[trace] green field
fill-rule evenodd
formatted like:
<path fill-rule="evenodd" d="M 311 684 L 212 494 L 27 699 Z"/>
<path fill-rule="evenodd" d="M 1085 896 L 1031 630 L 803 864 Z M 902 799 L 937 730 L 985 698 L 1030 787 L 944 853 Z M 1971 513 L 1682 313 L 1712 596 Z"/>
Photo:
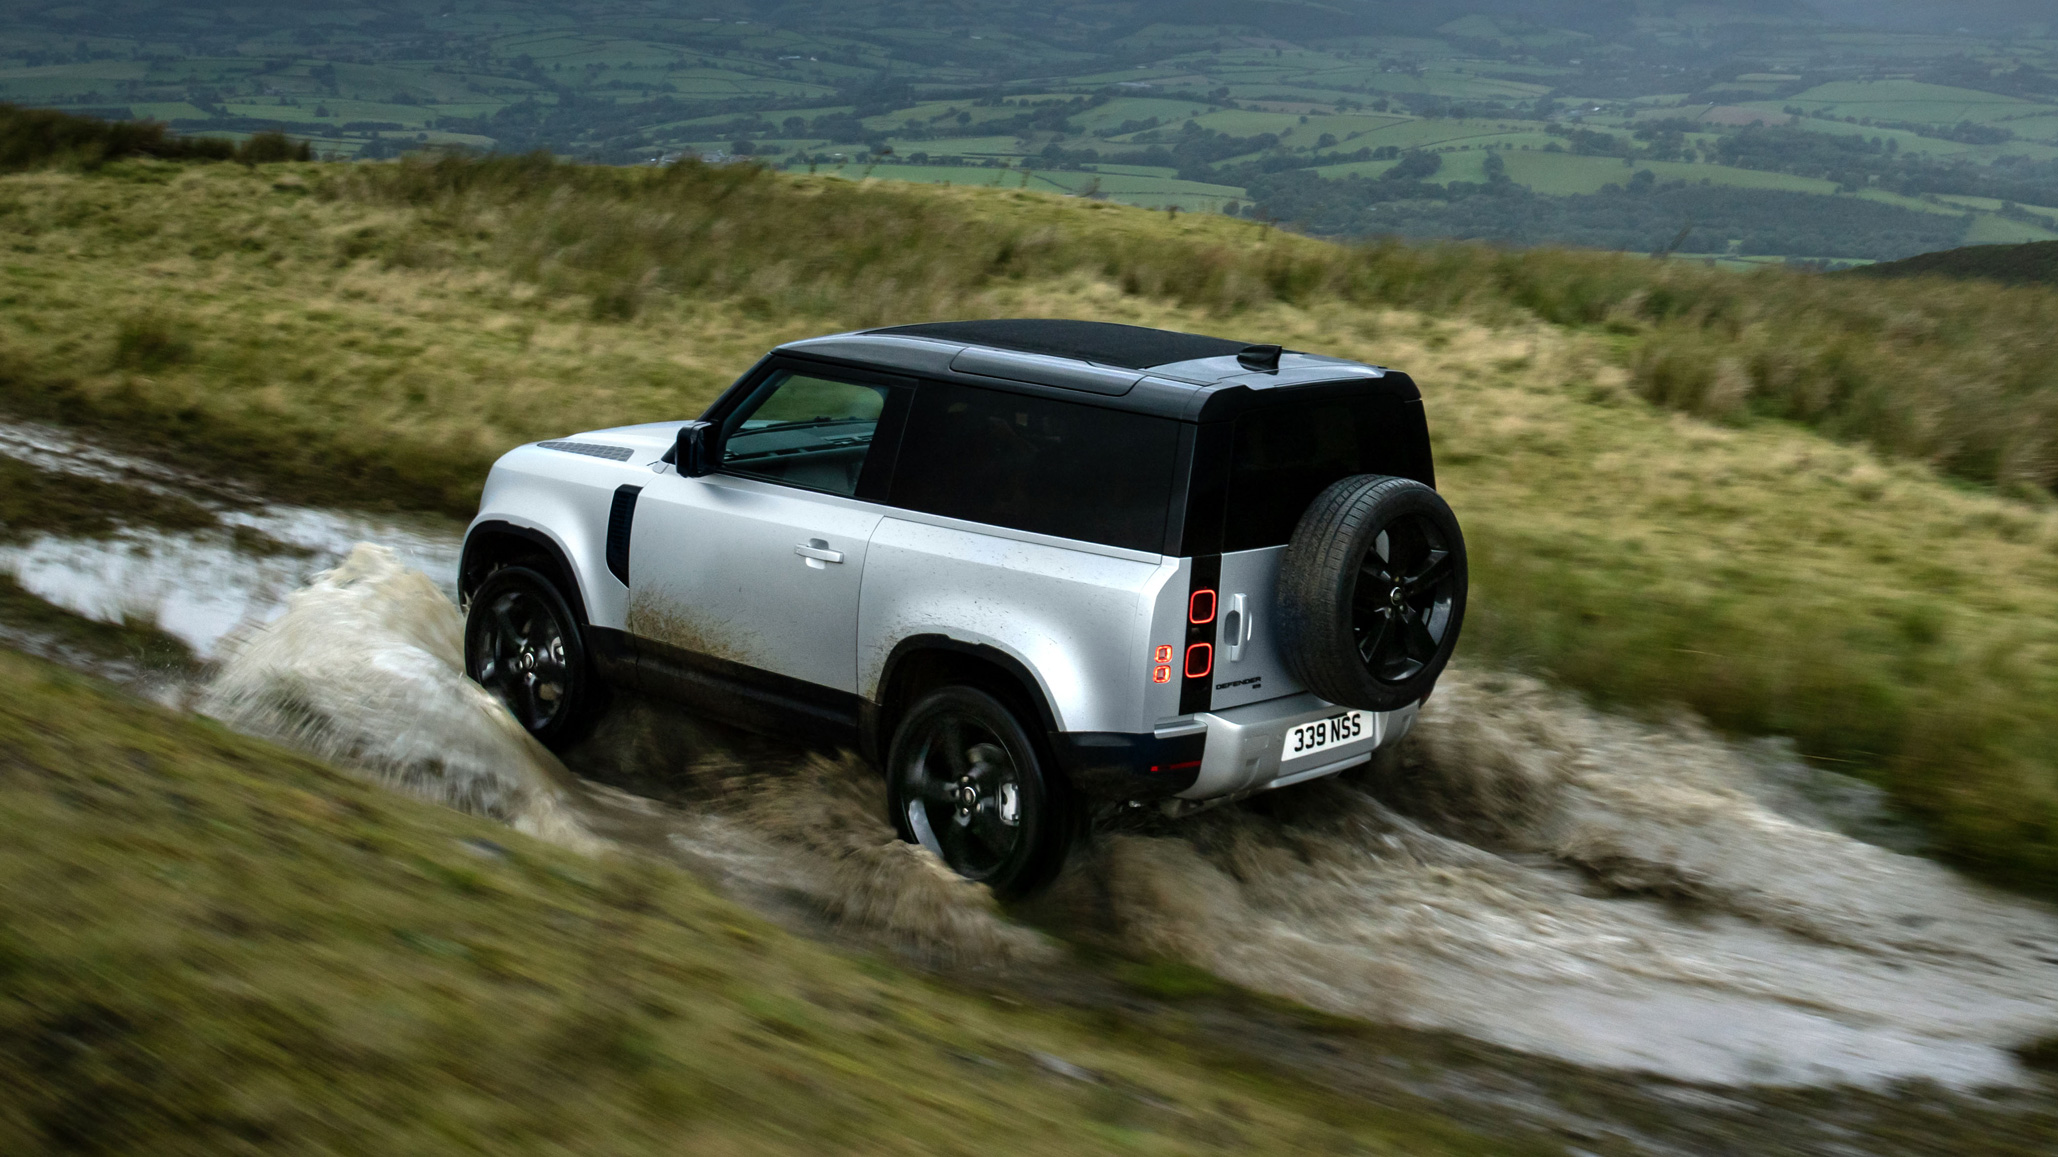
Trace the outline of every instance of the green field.
<path fill-rule="evenodd" d="M 2058 231 L 2041 225 L 2004 219 L 1990 216 L 1982 216 L 1976 220 L 1966 234 L 1966 244 L 1973 245 L 2000 244 L 2014 244 L 2058 240 Z"/>
<path fill-rule="evenodd" d="M 1236 202 L 1258 216 L 1306 217 L 1266 202 L 1265 175 L 1311 161 L 1330 177 L 1385 172 L 1358 149 L 1436 150 L 1450 157 L 1437 184 L 1477 181 L 1481 162 L 1463 149 L 1628 153 L 1656 175 L 1740 192 L 1824 194 L 1854 185 L 1847 155 L 1799 149 L 1692 173 L 1675 166 L 1712 160 L 1755 113 L 1814 136 L 1889 149 L 1859 164 L 1869 200 L 1926 211 L 1932 196 L 1983 200 L 1965 237 L 2033 236 L 2038 226 L 2003 216 L 2001 203 L 2058 204 L 2058 94 L 2019 80 L 2015 69 L 2058 71 L 2053 41 L 2018 38 L 2002 49 L 1982 35 L 1829 29 L 1722 3 L 1645 12 L 1632 27 L 1566 27 L 1459 9 L 1437 27 L 1377 13 L 1342 17 L 1307 0 L 1285 0 L 1258 25 L 1141 23 L 1128 5 L 1087 0 L 1056 21 L 1007 0 L 982 0 L 929 20 L 891 6 L 803 1 L 747 17 L 705 0 L 655 11 L 577 0 L 518 0 L 488 8 L 385 18 L 355 9 L 320 17 L 276 3 L 240 6 L 214 31 L 165 0 L 140 0 L 85 33 L 63 8 L 0 13 L 0 100 L 169 120 L 178 131 L 241 138 L 273 127 L 303 136 L 328 157 L 381 158 L 421 149 L 554 153 L 616 164 L 730 154 L 745 139 L 760 162 L 792 170 L 868 163 L 879 151 L 1012 159 L 1058 150 L 1100 153 L 1113 177 L 1145 164 L 1208 190 L 1101 181 L 1101 193 L 1145 207 Z M 1548 198 L 1590 196 L 1612 182 L 1603 156 L 1518 161 L 1511 179 Z M 1805 211 L 1815 225 L 1783 232 L 1781 244 L 1815 252 L 1836 246 L 1830 202 Z M 1562 235 L 1635 250 L 1653 242 L 1632 230 L 1598 237 L 1567 208 Z M 1677 144 L 1634 133 L 1680 119 L 1696 130 Z M 1477 214 L 1454 208 L 1447 228 L 1478 236 Z M 1193 133 L 1253 140 L 1253 148 L 1219 147 Z M 1047 187 L 1083 188 L 1092 179 L 1049 176 Z M 1759 213 L 1792 215 L 1791 204 L 1767 200 Z M 1857 256 L 1904 256 L 1893 246 Z M 1579 133 L 1614 137 L 1605 149 Z"/>
<path fill-rule="evenodd" d="M 1877 81 L 1839 81 L 1817 86 L 1789 98 L 1788 102 L 1811 112 L 1948 125 L 1965 121 L 1987 123 L 2035 113 L 2049 106 L 1993 93 L 1921 83 L 1910 80 L 1885 80 Z"/>
<path fill-rule="evenodd" d="M 1829 195 L 1836 191 L 1835 182 L 1707 164 L 1649 161 L 1626 163 L 1624 159 L 1531 151 L 1503 154 L 1509 177 L 1542 193 L 1560 195 L 1595 192 L 1607 184 L 1625 184 L 1637 170 L 1648 169 L 1661 181 L 1709 182 L 1739 188 L 1774 189 Z"/>

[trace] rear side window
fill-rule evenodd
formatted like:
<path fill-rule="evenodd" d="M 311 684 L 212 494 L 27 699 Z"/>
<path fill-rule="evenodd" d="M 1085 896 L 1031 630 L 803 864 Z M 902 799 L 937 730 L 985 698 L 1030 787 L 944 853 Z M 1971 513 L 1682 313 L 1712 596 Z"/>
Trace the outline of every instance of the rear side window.
<path fill-rule="evenodd" d="M 1291 403 L 1247 412 L 1236 420 L 1223 528 L 1223 551 L 1232 552 L 1286 544 L 1312 500 L 1337 480 L 1360 473 L 1407 477 L 1433 484 L 1426 428 L 1419 402 L 1375 396 Z"/>
<path fill-rule="evenodd" d="M 1163 551 L 1178 438 L 1177 424 L 1172 420 L 1063 401 L 943 383 L 920 385 L 897 461 L 890 499 L 894 505 L 944 516 L 1143 551 Z"/>

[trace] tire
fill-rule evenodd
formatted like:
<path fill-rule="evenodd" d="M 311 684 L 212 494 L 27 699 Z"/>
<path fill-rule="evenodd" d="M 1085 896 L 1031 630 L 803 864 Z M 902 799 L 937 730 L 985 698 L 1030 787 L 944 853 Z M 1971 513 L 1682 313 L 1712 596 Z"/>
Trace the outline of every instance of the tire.
<path fill-rule="evenodd" d="M 493 693 L 531 734 L 553 750 L 561 749 L 582 736 L 596 714 L 603 691 L 591 669 L 576 618 L 562 594 L 545 575 L 519 566 L 499 569 L 486 578 L 472 596 L 465 629 L 466 674 Z"/>
<path fill-rule="evenodd" d="M 1290 671 L 1309 691 L 1340 706 L 1389 712 L 1428 696 L 1457 646 L 1468 587 L 1465 545 L 1457 519 L 1436 490 L 1410 479 L 1362 475 L 1341 480 L 1322 493 L 1303 515 L 1281 561 L 1277 617 L 1282 658 Z"/>
<path fill-rule="evenodd" d="M 1041 889 L 1056 876 L 1070 850 L 1077 826 L 1069 790 L 1054 774 L 1016 712 L 988 692 L 968 686 L 947 686 L 922 696 L 896 726 L 888 755 L 888 799 L 892 820 L 903 839 L 921 844 L 966 878 L 986 884 L 1002 899 L 1020 898 Z"/>

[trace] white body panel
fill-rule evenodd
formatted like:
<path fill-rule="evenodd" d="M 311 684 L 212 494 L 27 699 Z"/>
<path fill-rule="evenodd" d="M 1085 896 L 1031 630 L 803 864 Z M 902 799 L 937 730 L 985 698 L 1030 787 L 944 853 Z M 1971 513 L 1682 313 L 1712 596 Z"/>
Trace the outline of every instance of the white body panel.
<path fill-rule="evenodd" d="M 1153 617 L 1162 593 L 1181 571 L 1178 563 L 1158 556 L 895 510 L 880 523 L 870 545 L 858 622 L 859 693 L 875 699 L 886 660 L 898 642 L 916 635 L 941 635 L 962 642 L 992 646 L 1021 662 L 1039 682 L 1062 731 L 1150 731 L 1149 682 Z"/>
<path fill-rule="evenodd" d="M 481 511 L 472 525 L 495 520 L 540 533 L 553 540 L 574 570 L 591 624 L 621 630 L 626 622 L 628 590 L 605 568 L 606 531 L 615 489 L 624 484 L 646 484 L 650 472 L 632 460 L 628 463 L 563 453 L 529 445 L 508 452 L 493 467 L 482 494 Z M 594 434 L 594 441 L 613 441 Z M 640 457 L 647 448 L 634 447 Z"/>
<path fill-rule="evenodd" d="M 884 510 L 869 503 L 726 475 L 687 479 L 667 470 L 648 479 L 636 509 L 630 544 L 630 633 L 844 692 L 856 690 L 856 647 L 860 589 L 869 543 Z"/>
<path fill-rule="evenodd" d="M 1222 555 L 1216 665 L 1212 680 L 1212 710 L 1223 710 L 1300 694 L 1305 688 L 1288 672 L 1277 645 L 1273 624 L 1277 579 L 1285 547 L 1274 547 Z"/>

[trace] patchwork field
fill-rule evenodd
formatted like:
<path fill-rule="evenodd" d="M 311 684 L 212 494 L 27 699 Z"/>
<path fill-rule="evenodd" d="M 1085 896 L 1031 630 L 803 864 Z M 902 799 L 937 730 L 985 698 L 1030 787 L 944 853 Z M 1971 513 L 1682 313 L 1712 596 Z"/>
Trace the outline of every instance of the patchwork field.
<path fill-rule="evenodd" d="M 1662 180 L 1707 181 L 1785 220 L 1751 255 L 1867 261 L 1911 253 L 1906 244 L 1851 245 L 1832 201 L 1797 208 L 1776 196 L 1858 191 L 1881 203 L 1923 211 L 1929 197 L 1976 198 L 1966 228 L 1946 243 L 1919 229 L 1880 228 L 1934 245 L 2043 233 L 1997 206 L 2058 203 L 2058 93 L 2037 86 L 2036 69 L 2058 69 L 2049 40 L 2012 40 L 2004 54 L 1980 31 L 1938 35 L 1807 23 L 1718 3 L 1647 15 L 1632 29 L 1456 11 L 1448 21 L 1379 10 L 1342 18 L 1305 0 L 1281 0 L 1260 25 L 1138 23 L 1125 5 L 1080 3 L 1061 22 L 1005 0 L 985 0 L 939 21 L 911 20 L 889 5 L 825 5 L 816 0 L 747 17 L 699 0 L 658 13 L 574 0 L 517 0 L 487 10 L 422 14 L 390 25 L 368 9 L 316 19 L 296 7 L 246 4 L 211 27 L 167 0 L 139 0 L 120 16 L 0 15 L 0 100 L 168 122 L 178 130 L 241 138 L 286 130 L 335 158 L 390 158 L 414 150 L 540 150 L 607 163 L 660 162 L 689 154 L 804 171 L 892 157 L 963 156 L 1038 171 L 1031 185 L 1076 191 L 1092 188 L 1092 175 L 1132 176 L 1148 166 L 1208 189 L 1101 180 L 1095 194 L 1155 209 L 1235 207 L 1262 220 L 1308 216 L 1273 195 L 1266 178 L 1294 166 L 1379 178 L 1392 157 L 1371 152 L 1430 152 L 1447 157 L 1445 172 L 1407 190 L 1406 232 L 1491 237 L 1483 207 L 1464 203 L 1484 164 L 1461 153 L 1491 148 L 1515 157 L 1507 178 L 1542 201 L 1503 238 L 1646 249 L 1655 224 L 1596 229 L 1607 208 L 1573 202 L 1614 183 L 1609 161 L 1627 157 Z M 1380 210 L 1340 214 L 1376 231 Z M 1739 150 L 1747 133 L 1786 134 Z"/>

